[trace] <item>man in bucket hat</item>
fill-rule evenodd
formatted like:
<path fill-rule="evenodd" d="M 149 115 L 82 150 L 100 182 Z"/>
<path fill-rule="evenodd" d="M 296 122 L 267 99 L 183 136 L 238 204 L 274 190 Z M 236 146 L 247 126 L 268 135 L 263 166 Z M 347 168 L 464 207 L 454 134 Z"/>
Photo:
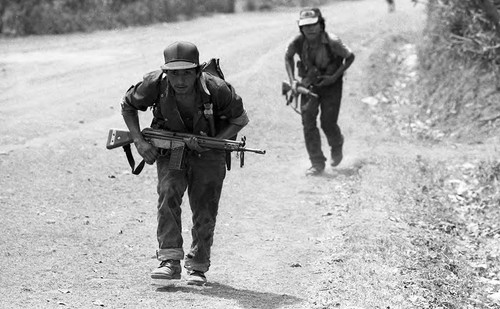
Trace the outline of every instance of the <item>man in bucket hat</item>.
<path fill-rule="evenodd" d="M 161 69 L 146 74 L 141 82 L 129 88 L 122 101 L 121 109 L 124 120 L 133 138 L 136 149 L 148 164 L 156 162 L 158 179 L 157 191 L 159 196 L 157 218 L 157 238 L 159 245 L 157 256 L 160 266 L 151 272 L 152 283 L 165 284 L 165 280 L 181 279 L 181 259 L 188 273 L 187 284 L 203 285 L 206 281 L 205 273 L 209 270 L 211 250 L 220 196 L 226 172 L 226 154 L 224 150 L 212 150 L 202 149 L 194 137 L 187 142 L 188 149 L 182 170 L 169 169 L 170 153 L 161 153 L 142 137 L 137 110 L 144 111 L 151 106 L 153 114 L 151 128 L 233 140 L 236 135 L 249 121 L 241 99 L 230 84 L 219 78 L 201 71 L 198 48 L 190 42 L 175 42 L 164 49 L 165 62 Z M 192 241 L 189 252 L 184 256 L 181 222 L 181 202 L 186 189 L 192 213 Z M 210 117 L 204 112 L 210 107 Z"/>
<path fill-rule="evenodd" d="M 343 80 L 343 75 L 353 62 L 355 57 L 351 50 L 336 36 L 325 31 L 325 21 L 320 10 L 316 8 L 307 8 L 300 11 L 298 23 L 300 33 L 291 40 L 287 47 L 285 54 L 285 62 L 286 70 L 293 92 L 297 93 L 297 84 L 308 88 L 319 96 L 316 102 L 309 102 L 305 95 L 300 95 L 301 105 L 301 114 L 306 147 L 312 166 L 306 171 L 306 175 L 319 175 L 324 171 L 326 159 L 322 151 L 320 134 L 316 123 L 318 115 L 321 111 L 320 120 L 322 129 L 326 136 L 330 148 L 331 166 L 335 167 L 342 162 L 344 137 L 337 123 L 342 96 Z M 299 81 L 295 76 L 295 66 L 294 57 L 297 53 L 299 59 L 297 65 Z"/>

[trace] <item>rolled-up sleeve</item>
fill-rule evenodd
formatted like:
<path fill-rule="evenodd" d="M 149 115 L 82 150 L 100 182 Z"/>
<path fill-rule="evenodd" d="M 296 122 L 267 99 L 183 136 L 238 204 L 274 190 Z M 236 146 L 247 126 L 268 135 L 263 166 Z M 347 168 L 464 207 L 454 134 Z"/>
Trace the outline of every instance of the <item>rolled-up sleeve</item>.
<path fill-rule="evenodd" d="M 148 107 L 153 106 L 159 96 L 160 88 L 160 83 L 162 76 L 162 70 L 151 72 L 145 75 L 144 76 L 142 81 L 130 87 L 126 92 L 122 100 L 121 105 L 121 111 L 122 115 L 126 115 L 137 114 L 138 110 L 142 111 L 146 111 Z"/>
<path fill-rule="evenodd" d="M 232 124 L 237 125 L 242 127 L 246 126 L 249 122 L 249 119 L 247 114 L 245 110 L 243 110 L 243 113 L 238 117 L 229 119 L 229 122 Z"/>

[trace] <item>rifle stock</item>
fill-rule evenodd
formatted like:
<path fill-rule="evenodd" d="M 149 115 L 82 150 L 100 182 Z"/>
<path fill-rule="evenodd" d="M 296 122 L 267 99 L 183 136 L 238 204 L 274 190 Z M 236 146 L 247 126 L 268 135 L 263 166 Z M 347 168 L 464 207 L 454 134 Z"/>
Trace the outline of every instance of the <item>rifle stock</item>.
<path fill-rule="evenodd" d="M 297 87 L 297 91 L 298 93 L 306 95 L 316 99 L 318 99 L 319 96 L 318 95 L 307 88 L 301 85 L 298 85 Z M 292 90 L 291 86 L 288 81 L 283 81 L 282 84 L 282 95 L 286 95 Z"/>
<path fill-rule="evenodd" d="M 112 149 L 124 146 L 133 143 L 132 137 L 128 131 L 125 131 L 117 129 L 110 129 L 108 135 L 106 146 L 107 149 Z"/>
<path fill-rule="evenodd" d="M 316 93 L 312 92 L 311 90 L 300 84 L 297 85 L 297 91 L 295 94 L 292 90 L 290 83 L 286 81 L 282 81 L 282 95 L 285 95 L 286 99 L 286 104 L 287 106 L 291 105 L 292 108 L 299 114 L 307 108 L 311 102 L 316 102 L 319 97 Z M 298 94 L 303 94 L 309 99 L 308 103 L 303 106 L 301 106 L 299 111 L 298 104 Z M 292 105 L 290 104 L 294 101 L 296 102 Z"/>

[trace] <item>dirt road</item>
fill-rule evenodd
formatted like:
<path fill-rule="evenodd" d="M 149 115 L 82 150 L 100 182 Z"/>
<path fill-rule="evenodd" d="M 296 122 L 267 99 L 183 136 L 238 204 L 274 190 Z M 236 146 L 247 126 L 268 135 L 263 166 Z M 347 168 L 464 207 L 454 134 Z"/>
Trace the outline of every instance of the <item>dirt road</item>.
<path fill-rule="evenodd" d="M 394 170 L 380 171 L 377 162 L 396 161 L 416 153 L 426 153 L 427 149 L 418 149 L 374 126 L 369 111 L 361 100 L 366 94 L 366 70 L 370 66 L 369 57 L 386 37 L 402 32 L 418 31 L 423 25 L 423 7 L 414 8 L 409 1 L 398 3 L 396 12 L 389 15 L 384 1 L 365 0 L 339 2 L 323 8 L 329 30 L 339 35 L 356 53 L 357 59 L 347 74 L 340 122 L 346 137 L 345 161 L 335 170 L 329 170 L 323 177 L 307 178 L 303 172 L 309 167 L 299 117 L 284 105 L 280 86 L 285 77 L 283 57 L 286 42 L 297 33 L 296 21 L 298 9 L 203 18 L 191 21 L 91 34 L 3 39 L 0 43 L 0 175 L 0 274 L 0 307 L 7 308 L 387 308 L 412 308 L 399 292 L 398 254 L 390 244 L 392 237 L 403 237 L 404 232 L 385 207 L 401 203 L 393 190 Z M 249 146 L 268 150 L 265 156 L 247 154 L 245 167 L 241 169 L 235 164 L 228 174 L 221 202 L 208 286 L 188 287 L 183 280 L 169 287 L 157 288 L 150 285 L 149 271 L 158 265 L 154 258 L 156 214 L 155 168 L 148 166 L 140 176 L 131 176 L 123 151 L 107 151 L 104 146 L 108 128 L 124 128 L 119 111 L 120 98 L 128 87 L 162 64 L 162 48 L 174 40 L 188 40 L 198 44 L 202 59 L 219 58 L 226 76 L 244 99 L 251 121 L 244 131 Z M 186 243 L 190 241 L 190 212 L 184 206 L 183 220 Z M 150 115 L 144 114 L 142 124 L 149 124 Z"/>

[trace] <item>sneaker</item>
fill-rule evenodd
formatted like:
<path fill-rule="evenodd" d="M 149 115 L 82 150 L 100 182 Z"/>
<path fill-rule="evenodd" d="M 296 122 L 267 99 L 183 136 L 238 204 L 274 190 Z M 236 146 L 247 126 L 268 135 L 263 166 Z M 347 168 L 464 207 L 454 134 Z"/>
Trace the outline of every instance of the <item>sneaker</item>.
<path fill-rule="evenodd" d="M 324 168 L 318 166 L 314 166 L 314 165 L 307 170 L 306 171 L 306 176 L 316 176 L 321 174 L 324 170 Z"/>
<path fill-rule="evenodd" d="M 166 260 L 161 262 L 159 267 L 152 271 L 151 276 L 152 279 L 159 280 L 165 280 L 180 279 L 181 277 L 181 270 L 180 261 L 178 260 Z"/>
<path fill-rule="evenodd" d="M 194 270 L 189 272 L 187 282 L 188 285 L 200 285 L 198 286 L 204 285 L 207 281 L 206 277 L 204 273 L 200 271 L 199 271 Z"/>

